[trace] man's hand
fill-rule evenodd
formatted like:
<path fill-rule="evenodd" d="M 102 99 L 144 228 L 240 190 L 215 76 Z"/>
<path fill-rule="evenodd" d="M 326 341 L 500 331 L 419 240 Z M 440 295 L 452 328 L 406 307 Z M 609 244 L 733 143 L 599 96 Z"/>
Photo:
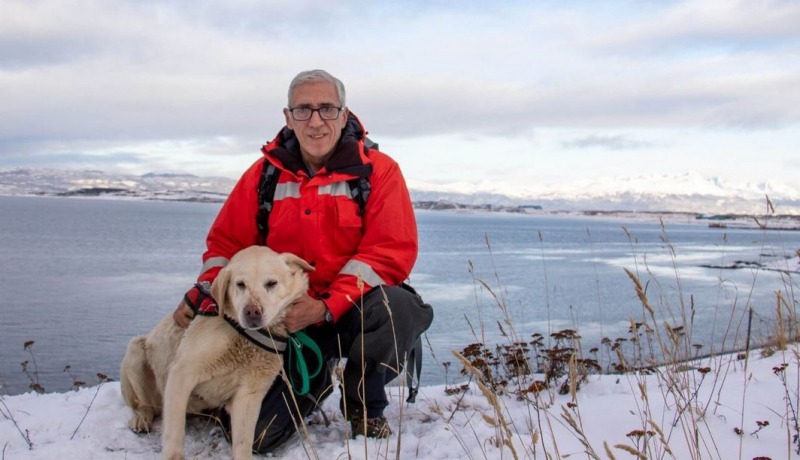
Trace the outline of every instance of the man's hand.
<path fill-rule="evenodd" d="M 327 310 L 327 308 L 323 301 L 311 298 L 306 293 L 292 304 L 292 308 L 288 312 L 285 317 L 283 322 L 289 332 L 296 332 L 310 325 L 324 321 Z"/>
<path fill-rule="evenodd" d="M 173 314 L 173 319 L 176 324 L 183 328 L 187 328 L 197 311 L 206 313 L 219 312 L 214 300 L 211 296 L 210 291 L 211 286 L 209 282 L 199 282 L 189 289 Z"/>
<path fill-rule="evenodd" d="M 185 302 L 181 301 L 177 308 L 173 314 L 173 319 L 175 323 L 179 326 L 183 328 L 187 328 L 194 316 L 194 313 L 191 309 Z"/>

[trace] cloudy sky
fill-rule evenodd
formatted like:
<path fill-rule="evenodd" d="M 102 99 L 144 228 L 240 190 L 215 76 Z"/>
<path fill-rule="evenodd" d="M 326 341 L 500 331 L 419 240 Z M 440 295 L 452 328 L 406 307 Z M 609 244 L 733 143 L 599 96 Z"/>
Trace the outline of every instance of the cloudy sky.
<path fill-rule="evenodd" d="M 179 172 L 236 177 L 259 156 L 259 148 L 282 128 L 288 82 L 298 71 L 322 67 L 345 81 L 349 106 L 363 121 L 374 139 L 400 163 L 410 184 L 467 184 L 475 188 L 535 188 L 545 184 L 574 183 L 596 177 L 697 173 L 733 181 L 797 183 L 800 165 L 800 2 L 775 0 L 629 1 L 401 1 L 231 0 L 224 1 L 0 0 L 0 168 L 19 166 L 98 169 L 113 172 Z"/>

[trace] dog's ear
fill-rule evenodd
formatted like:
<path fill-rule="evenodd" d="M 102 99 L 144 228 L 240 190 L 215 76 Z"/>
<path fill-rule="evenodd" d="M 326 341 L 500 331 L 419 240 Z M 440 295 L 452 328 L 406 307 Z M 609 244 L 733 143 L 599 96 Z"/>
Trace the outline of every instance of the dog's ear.
<path fill-rule="evenodd" d="M 315 270 L 316 269 L 303 259 L 292 253 L 285 252 L 280 254 L 280 256 L 289 266 L 293 266 L 297 268 L 300 268 L 307 272 Z"/>
<path fill-rule="evenodd" d="M 211 292 L 213 299 L 217 303 L 219 315 L 223 315 L 227 301 L 228 286 L 230 281 L 230 272 L 225 266 L 218 274 L 212 283 Z"/>

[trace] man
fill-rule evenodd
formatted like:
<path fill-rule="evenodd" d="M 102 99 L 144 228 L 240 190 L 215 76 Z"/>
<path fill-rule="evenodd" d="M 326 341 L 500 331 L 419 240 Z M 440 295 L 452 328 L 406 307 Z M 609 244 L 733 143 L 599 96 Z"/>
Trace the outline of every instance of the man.
<path fill-rule="evenodd" d="M 399 372 L 419 335 L 429 327 L 434 313 L 413 290 L 404 285 L 418 254 L 417 227 L 407 187 L 397 164 L 382 152 L 366 147 L 366 129 L 346 105 L 343 83 L 322 69 L 298 73 L 289 86 L 288 107 L 284 109 L 286 125 L 273 140 L 262 148 L 264 158 L 257 161 L 244 173 L 222 207 L 209 232 L 198 283 L 185 298 L 198 299 L 197 290 L 212 281 L 237 251 L 254 244 L 265 244 L 277 252 L 293 252 L 316 268 L 309 274 L 310 292 L 295 302 L 284 321 L 290 332 L 303 330 L 318 343 L 326 358 L 347 358 L 343 376 L 342 412 L 351 425 L 353 437 L 359 434 L 385 439 L 392 432 L 383 412 L 388 403 L 384 387 Z M 293 399 L 283 380 L 277 380 L 264 400 L 256 432 L 256 451 L 266 452 L 287 439 L 314 405 L 284 403 Z M 279 173 L 265 239 L 258 227 L 259 207 L 258 189 L 265 168 L 272 164 Z M 362 209 L 352 196 L 348 181 L 368 178 L 369 189 Z M 322 400 L 332 391 L 327 371 L 311 384 L 311 392 Z M 186 327 L 193 316 L 192 309 L 183 301 L 173 315 L 177 324 Z"/>

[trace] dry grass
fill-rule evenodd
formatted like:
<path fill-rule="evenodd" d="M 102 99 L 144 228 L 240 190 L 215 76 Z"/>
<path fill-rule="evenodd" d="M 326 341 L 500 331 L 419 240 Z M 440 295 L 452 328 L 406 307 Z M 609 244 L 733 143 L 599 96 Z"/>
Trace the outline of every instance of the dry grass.
<path fill-rule="evenodd" d="M 663 291 L 658 279 L 638 257 L 634 257 L 634 269 L 624 269 L 641 304 L 641 318 L 630 320 L 629 336 L 612 340 L 604 338 L 600 347 L 592 347 L 587 356 L 582 347 L 580 334 L 576 330 L 547 331 L 548 337 L 535 332 L 529 342 L 520 341 L 503 299 L 490 284 L 482 280 L 475 280 L 494 300 L 506 320 L 497 324 L 501 335 L 510 341 L 506 344 L 487 346 L 481 339 L 464 348 L 458 357 L 463 366 L 462 373 L 468 374 L 493 409 L 491 420 L 498 427 L 496 439 L 506 441 L 495 445 L 506 447 L 513 458 L 561 458 L 558 439 L 551 437 L 549 448 L 540 435 L 553 432 L 554 423 L 565 427 L 582 446 L 587 459 L 616 458 L 616 454 L 644 459 L 675 458 L 676 444 L 692 459 L 722 458 L 721 448 L 708 422 L 719 406 L 719 400 L 729 375 L 741 375 L 744 380 L 739 425 L 736 429 L 741 443 L 745 435 L 755 436 L 769 425 L 767 421 L 755 419 L 751 425 L 747 409 L 748 368 L 752 350 L 758 348 L 764 354 L 786 351 L 799 337 L 797 313 L 793 307 L 797 303 L 790 275 L 784 275 L 784 289 L 775 292 L 774 318 L 769 319 L 756 315 L 758 321 L 772 325 L 764 334 L 754 332 L 754 311 L 750 304 L 753 288 L 745 295 L 742 308 L 737 295 L 727 318 L 716 315 L 714 325 L 724 328 L 721 350 L 712 346 L 709 353 L 701 355 L 702 346 L 693 340 L 695 310 L 694 298 L 683 290 L 675 252 L 662 222 L 662 241 L 672 260 L 674 278 L 671 284 L 677 287 L 676 306 L 659 294 L 654 302 L 648 292 L 648 283 Z M 630 387 L 639 424 L 628 433 L 629 443 L 593 445 L 586 433 L 576 395 L 589 375 L 602 371 L 616 373 Z M 785 365 L 772 370 L 783 384 L 785 408 L 775 410 L 785 428 L 787 451 L 800 455 L 800 381 L 787 382 Z M 515 420 L 502 416 L 502 398 L 497 395 L 525 400 L 531 408 L 527 420 Z M 534 443 L 521 452 L 508 441 L 516 433 L 532 434 Z M 556 394 L 571 395 L 570 402 L 559 408 L 553 408 Z M 800 368 L 800 355 L 793 350 L 784 361 Z M 471 390 L 466 385 L 448 385 L 447 391 L 452 394 Z M 606 365 L 598 361 L 599 350 L 605 351 Z M 659 385 L 648 386 L 646 380 L 654 376 Z M 729 373 L 732 367 L 742 368 L 742 373 Z M 642 282 L 642 272 L 646 273 L 649 283 Z M 647 392 L 656 387 L 657 398 Z M 546 300 L 549 324 L 550 298 Z M 656 414 L 671 414 L 669 419 Z M 519 431 L 518 426 L 530 427 Z"/>

